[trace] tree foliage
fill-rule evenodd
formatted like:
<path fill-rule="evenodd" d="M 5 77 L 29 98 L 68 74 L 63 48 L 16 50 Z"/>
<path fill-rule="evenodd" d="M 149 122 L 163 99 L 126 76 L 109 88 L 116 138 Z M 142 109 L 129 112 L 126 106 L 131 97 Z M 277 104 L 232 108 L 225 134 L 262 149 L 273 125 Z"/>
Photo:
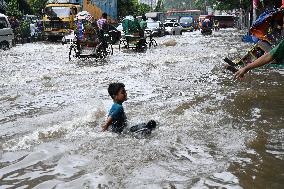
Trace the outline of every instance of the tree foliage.
<path fill-rule="evenodd" d="M 252 2 L 251 0 L 229 0 L 231 1 L 227 0 L 210 0 L 210 5 L 214 7 L 217 10 L 230 10 L 242 8 L 248 9 L 251 6 Z"/>
<path fill-rule="evenodd" d="M 138 4 L 138 0 L 119 0 L 117 1 L 118 9 L 118 17 L 121 18 L 126 16 L 127 15 L 132 14 L 134 14 L 132 13 L 136 11 L 136 5 Z"/>
<path fill-rule="evenodd" d="M 137 15 L 142 15 L 146 13 L 151 11 L 151 7 L 149 5 L 145 4 L 141 3 L 143 4 L 139 4 L 137 12 Z"/>
<path fill-rule="evenodd" d="M 182 10 L 191 9 L 192 7 L 193 1 L 195 0 L 163 0 L 164 5 L 165 9 L 175 9 Z"/>
<path fill-rule="evenodd" d="M 165 10 L 165 9 L 164 5 L 163 0 L 158 0 L 157 4 L 154 10 L 156 12 L 164 12 Z"/>
<path fill-rule="evenodd" d="M 195 0 L 192 5 L 194 6 L 192 7 L 203 10 L 207 8 L 205 7 L 208 6 L 212 7 L 216 10 L 229 10 L 238 9 L 242 7 L 243 8 L 248 8 L 252 2 L 251 0 Z"/>
<path fill-rule="evenodd" d="M 48 0 L 29 0 L 28 2 L 31 8 L 34 15 L 39 15 L 37 16 L 41 15 L 42 10 L 45 6 Z"/>
<path fill-rule="evenodd" d="M 140 15 L 145 14 L 145 13 L 150 11 L 150 6 L 142 3 L 141 5 L 138 1 L 139 0 L 118 0 L 117 5 L 118 3 L 118 18 L 121 19 L 128 15 Z"/>
<path fill-rule="evenodd" d="M 230 10 L 242 8 L 245 9 L 251 9 L 252 7 L 252 0 L 164 0 L 165 7 L 168 9 L 194 9 L 205 10 L 206 6 L 210 6 L 217 10 Z M 261 0 L 259 6 L 260 9 L 265 8 L 274 7 L 272 6 L 280 7 L 281 5 L 281 1 L 283 0 Z"/>
<path fill-rule="evenodd" d="M 19 8 L 19 4 L 17 0 L 9 0 L 8 3 L 8 4 L 7 8 L 6 13 L 8 16 L 12 16 L 21 17 L 22 15 L 22 13 Z"/>
<path fill-rule="evenodd" d="M 6 0 L 8 6 L 7 7 L 6 14 L 10 16 L 13 16 L 20 17 L 24 14 L 31 14 L 33 13 L 31 8 L 29 2 L 28 2 L 25 0 Z"/>

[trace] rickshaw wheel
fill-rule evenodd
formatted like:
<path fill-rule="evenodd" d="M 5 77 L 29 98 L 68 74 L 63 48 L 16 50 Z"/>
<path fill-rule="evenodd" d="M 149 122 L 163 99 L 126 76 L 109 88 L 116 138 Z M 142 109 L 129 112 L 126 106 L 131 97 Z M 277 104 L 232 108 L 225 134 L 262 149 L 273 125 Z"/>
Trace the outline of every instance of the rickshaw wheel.
<path fill-rule="evenodd" d="M 113 55 L 113 48 L 112 44 L 109 44 L 108 46 L 107 53 L 111 55 Z"/>
<path fill-rule="evenodd" d="M 105 48 L 103 43 L 102 42 L 97 46 L 96 53 L 97 57 L 101 59 L 104 59 L 107 55 L 107 49 Z"/>
<path fill-rule="evenodd" d="M 73 60 L 72 59 L 72 58 L 76 58 L 77 57 L 77 53 L 76 48 L 72 45 L 70 46 L 69 57 L 69 61 Z"/>
<path fill-rule="evenodd" d="M 157 46 L 157 43 L 155 39 L 150 39 L 149 46 L 150 49 L 153 45 L 153 47 Z"/>

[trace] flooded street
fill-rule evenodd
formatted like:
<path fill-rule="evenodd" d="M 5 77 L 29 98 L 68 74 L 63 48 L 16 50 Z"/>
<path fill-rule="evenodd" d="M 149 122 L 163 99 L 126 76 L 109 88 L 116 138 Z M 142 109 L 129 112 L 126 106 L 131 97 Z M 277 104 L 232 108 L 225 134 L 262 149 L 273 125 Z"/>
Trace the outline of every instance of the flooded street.
<path fill-rule="evenodd" d="M 141 53 L 130 50 L 119 51 L 117 46 L 114 47 L 114 54 L 103 61 L 96 62 L 92 59 L 68 61 L 68 44 L 42 42 L 19 45 L 7 51 L 0 51 L 0 134 L 0 188 L 35 188 L 39 189 L 54 188 L 105 188 L 154 189 L 217 188 L 280 189 L 284 187 L 284 68 L 263 68 L 254 70 L 241 81 L 233 81 L 232 74 L 222 69 L 225 57 L 236 58 L 247 51 L 251 44 L 241 42 L 242 33 L 232 29 L 216 31 L 212 36 L 202 36 L 199 31 L 184 34 L 180 36 L 167 36 L 157 39 L 158 46 Z M 119 135 L 108 132 L 101 132 L 101 126 L 112 103 L 107 91 L 108 84 L 112 82 L 124 82 L 128 95 L 128 100 L 123 104 L 130 126 L 153 119 L 158 122 L 157 128 L 148 138 L 138 138 L 128 135 Z M 178 43 L 174 46 L 166 46 L 162 44 L 172 39 Z"/>

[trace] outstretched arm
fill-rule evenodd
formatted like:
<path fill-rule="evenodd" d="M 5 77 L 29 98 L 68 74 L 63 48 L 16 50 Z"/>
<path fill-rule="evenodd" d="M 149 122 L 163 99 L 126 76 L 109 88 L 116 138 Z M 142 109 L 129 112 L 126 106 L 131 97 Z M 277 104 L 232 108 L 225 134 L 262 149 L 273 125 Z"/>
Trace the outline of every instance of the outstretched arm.
<path fill-rule="evenodd" d="M 102 132 L 107 130 L 110 125 L 111 125 L 112 121 L 112 117 L 109 116 L 104 124 L 103 126 L 102 124 Z"/>
<path fill-rule="evenodd" d="M 260 67 L 264 65 L 269 63 L 269 62 L 273 61 L 273 57 L 269 54 L 271 53 L 267 53 L 263 55 L 257 59 L 252 63 L 251 63 L 240 69 L 234 74 L 234 78 L 236 79 L 241 78 L 249 71 L 255 68 Z"/>

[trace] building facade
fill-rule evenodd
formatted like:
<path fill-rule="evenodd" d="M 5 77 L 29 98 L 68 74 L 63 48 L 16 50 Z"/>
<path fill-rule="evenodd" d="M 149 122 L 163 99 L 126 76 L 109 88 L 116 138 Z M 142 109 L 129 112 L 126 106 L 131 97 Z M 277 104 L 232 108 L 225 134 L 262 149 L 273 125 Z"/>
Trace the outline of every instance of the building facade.
<path fill-rule="evenodd" d="M 82 0 L 83 11 L 84 10 L 90 12 L 96 19 L 100 18 L 103 12 L 106 12 L 111 19 L 113 20 L 117 20 L 117 0 Z"/>

